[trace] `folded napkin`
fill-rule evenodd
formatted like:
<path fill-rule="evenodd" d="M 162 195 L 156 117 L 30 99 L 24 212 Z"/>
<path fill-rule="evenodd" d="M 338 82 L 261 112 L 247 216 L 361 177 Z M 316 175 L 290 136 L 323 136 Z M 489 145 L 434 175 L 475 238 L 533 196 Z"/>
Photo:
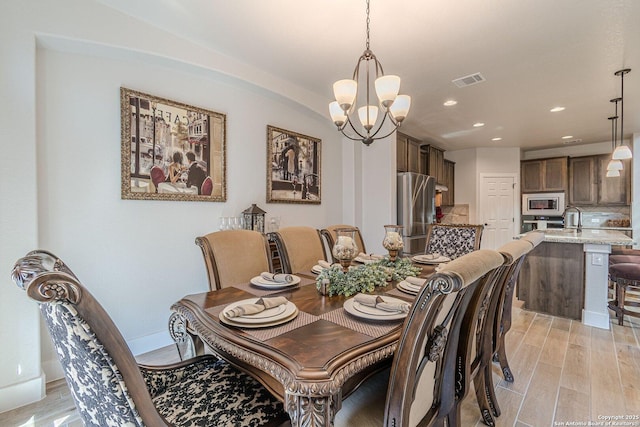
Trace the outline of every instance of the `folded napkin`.
<path fill-rule="evenodd" d="M 279 283 L 290 283 L 294 281 L 293 275 L 289 274 L 284 274 L 278 273 L 262 272 L 261 277 L 266 280 Z"/>
<path fill-rule="evenodd" d="M 407 276 L 404 280 L 410 284 L 413 285 L 420 287 L 424 285 L 426 281 L 426 279 L 416 277 L 412 276 Z"/>
<path fill-rule="evenodd" d="M 254 304 L 242 304 L 235 307 L 224 312 L 224 315 L 228 318 L 230 318 L 251 315 L 259 313 L 267 309 L 273 308 L 286 303 L 289 301 L 284 297 L 279 297 L 263 298 L 258 299 Z"/>
<path fill-rule="evenodd" d="M 332 264 L 324 260 L 318 260 L 318 262 L 317 264 L 322 268 L 331 268 L 331 266 Z"/>
<path fill-rule="evenodd" d="M 384 256 L 380 255 L 372 254 L 368 254 L 361 252 L 360 252 L 357 257 L 362 259 L 371 260 L 378 260 L 384 258 Z"/>
<path fill-rule="evenodd" d="M 426 259 L 433 260 L 437 259 L 441 257 L 441 254 L 434 252 L 435 253 L 426 254 L 423 256 L 425 260 Z"/>
<path fill-rule="evenodd" d="M 400 312 L 408 312 L 410 307 L 408 303 L 402 303 L 388 302 L 384 300 L 382 296 L 376 295 L 357 294 L 353 300 L 363 305 L 364 305 L 380 309 L 385 311 Z"/>

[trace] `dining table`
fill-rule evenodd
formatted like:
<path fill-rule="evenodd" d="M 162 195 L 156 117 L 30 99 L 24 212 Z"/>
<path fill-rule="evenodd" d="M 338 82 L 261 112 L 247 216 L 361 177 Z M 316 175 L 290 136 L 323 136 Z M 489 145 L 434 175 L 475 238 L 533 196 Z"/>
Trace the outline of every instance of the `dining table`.
<path fill-rule="evenodd" d="M 284 403 L 284 407 L 290 416 L 292 426 L 332 426 L 335 413 L 341 408 L 341 402 L 368 377 L 390 366 L 402 329 L 405 316 L 391 316 L 381 319 L 370 316 L 355 316 L 345 309 L 353 297 L 323 295 L 316 286 L 316 274 L 311 271 L 300 271 L 293 276 L 298 279 L 293 286 L 271 287 L 256 286 L 259 282 L 241 284 L 212 291 L 188 295 L 172 305 L 169 329 L 183 359 L 210 352 L 251 375 L 264 385 L 272 394 Z M 273 322 L 264 326 L 236 323 L 226 319 L 222 312 L 240 302 L 281 296 L 296 307 L 296 314 L 286 318 L 286 322 Z M 416 296 L 396 287 L 401 282 L 389 281 L 382 286 L 377 286 L 372 293 L 383 298 L 412 303 Z M 414 264 L 422 268 L 419 277 L 428 278 L 435 271 L 435 265 Z"/>

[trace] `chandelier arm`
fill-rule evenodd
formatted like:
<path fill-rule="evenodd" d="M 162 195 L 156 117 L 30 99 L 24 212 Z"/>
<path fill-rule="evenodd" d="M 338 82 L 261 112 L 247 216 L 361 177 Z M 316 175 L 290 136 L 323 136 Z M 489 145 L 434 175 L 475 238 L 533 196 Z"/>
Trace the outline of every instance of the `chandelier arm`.
<path fill-rule="evenodd" d="M 346 124 L 348 123 L 354 133 L 358 135 L 361 138 L 359 139 L 363 139 L 367 136 L 360 133 L 353 124 L 350 117 L 348 115 L 347 117 L 347 121 L 343 127 L 343 129 L 346 128 Z M 343 134 L 348 135 L 344 132 L 343 130 Z"/>

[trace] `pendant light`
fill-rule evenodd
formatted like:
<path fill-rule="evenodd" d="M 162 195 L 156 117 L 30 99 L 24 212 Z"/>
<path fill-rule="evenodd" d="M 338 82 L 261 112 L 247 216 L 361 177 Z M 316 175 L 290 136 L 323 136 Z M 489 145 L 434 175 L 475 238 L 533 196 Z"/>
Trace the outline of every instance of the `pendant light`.
<path fill-rule="evenodd" d="M 617 111 L 617 104 L 622 98 L 615 98 L 610 100 L 610 102 L 615 102 L 616 106 L 615 110 L 617 115 L 607 118 L 611 121 L 612 127 L 612 132 L 611 134 L 612 138 L 612 152 L 615 151 L 616 146 L 617 134 L 617 118 L 618 120 Z M 615 159 L 611 159 L 607 166 L 607 177 L 621 176 L 620 175 L 619 171 L 623 169 L 623 165 L 621 160 Z M 616 171 L 618 174 L 612 173 L 608 173 L 611 171 Z"/>
<path fill-rule="evenodd" d="M 624 75 L 630 72 L 632 69 L 626 68 L 627 69 L 622 69 L 613 73 L 617 76 L 620 76 L 621 80 L 621 94 L 619 99 L 620 101 L 620 145 L 616 147 L 612 155 L 612 160 L 621 160 L 628 159 L 632 158 L 632 153 L 630 149 L 624 142 L 623 123 L 624 125 Z"/>
<path fill-rule="evenodd" d="M 357 63 L 352 79 L 340 80 L 334 83 L 333 88 L 336 101 L 329 103 L 330 116 L 340 132 L 348 138 L 355 141 L 359 140 L 368 146 L 375 140 L 385 138 L 393 133 L 401 124 L 406 117 L 410 108 L 411 98 L 407 95 L 398 95 L 400 86 L 400 77 L 393 75 L 385 75 L 381 64 L 370 49 L 369 27 L 370 23 L 369 12 L 369 0 L 366 0 L 366 48 Z M 371 105 L 370 71 L 371 67 L 375 67 L 375 90 L 378 100 L 378 105 Z M 365 96 L 364 104 L 357 109 L 360 125 L 355 125 L 350 117 L 358 104 L 357 95 L 362 92 Z M 383 136 L 377 136 L 388 117 L 394 127 L 389 133 Z M 358 90 L 361 65 L 365 67 L 365 87 Z M 382 119 L 375 128 L 380 109 L 383 114 Z M 351 129 L 348 134 L 345 130 L 348 124 Z"/>

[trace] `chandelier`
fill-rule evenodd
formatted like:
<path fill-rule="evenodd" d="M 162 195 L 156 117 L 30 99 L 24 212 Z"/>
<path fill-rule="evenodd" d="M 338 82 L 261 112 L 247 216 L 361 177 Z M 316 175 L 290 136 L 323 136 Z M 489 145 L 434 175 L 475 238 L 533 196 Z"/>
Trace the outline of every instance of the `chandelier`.
<path fill-rule="evenodd" d="M 366 46 L 356 65 L 352 79 L 339 80 L 332 85 L 336 101 L 330 102 L 329 107 L 331 117 L 340 132 L 349 139 L 356 141 L 361 140 L 367 147 L 375 140 L 385 138 L 392 134 L 401 124 L 406 117 L 410 108 L 411 98 L 407 95 L 398 95 L 400 86 L 400 77 L 393 75 L 385 75 L 381 64 L 370 49 L 370 14 L 369 0 L 366 0 Z M 361 67 L 364 68 L 365 99 L 358 102 L 357 98 Z M 371 76 L 373 67 L 375 67 L 375 90 L 377 97 L 378 105 L 371 105 Z M 392 130 L 384 136 L 377 136 L 388 117 L 393 126 Z M 360 125 L 354 123 L 350 115 L 357 109 Z M 379 108 L 383 110 L 383 115 L 377 126 Z M 352 130 L 346 131 L 347 126 Z M 357 107 L 357 104 L 365 104 Z"/>
<path fill-rule="evenodd" d="M 616 71 L 613 75 L 620 76 L 621 80 L 621 93 L 619 98 L 612 99 L 611 102 L 615 102 L 615 115 L 609 118 L 612 122 L 612 139 L 613 149 L 612 158 L 608 164 L 606 177 L 616 177 L 620 176 L 620 172 L 623 168 L 622 160 L 628 159 L 632 158 L 632 153 L 629 147 L 624 142 L 623 123 L 624 125 L 624 75 L 630 72 L 632 69 L 627 68 Z M 617 127 L 618 118 L 620 118 L 620 144 L 617 145 Z M 618 116 L 618 101 L 620 104 L 620 116 Z"/>

